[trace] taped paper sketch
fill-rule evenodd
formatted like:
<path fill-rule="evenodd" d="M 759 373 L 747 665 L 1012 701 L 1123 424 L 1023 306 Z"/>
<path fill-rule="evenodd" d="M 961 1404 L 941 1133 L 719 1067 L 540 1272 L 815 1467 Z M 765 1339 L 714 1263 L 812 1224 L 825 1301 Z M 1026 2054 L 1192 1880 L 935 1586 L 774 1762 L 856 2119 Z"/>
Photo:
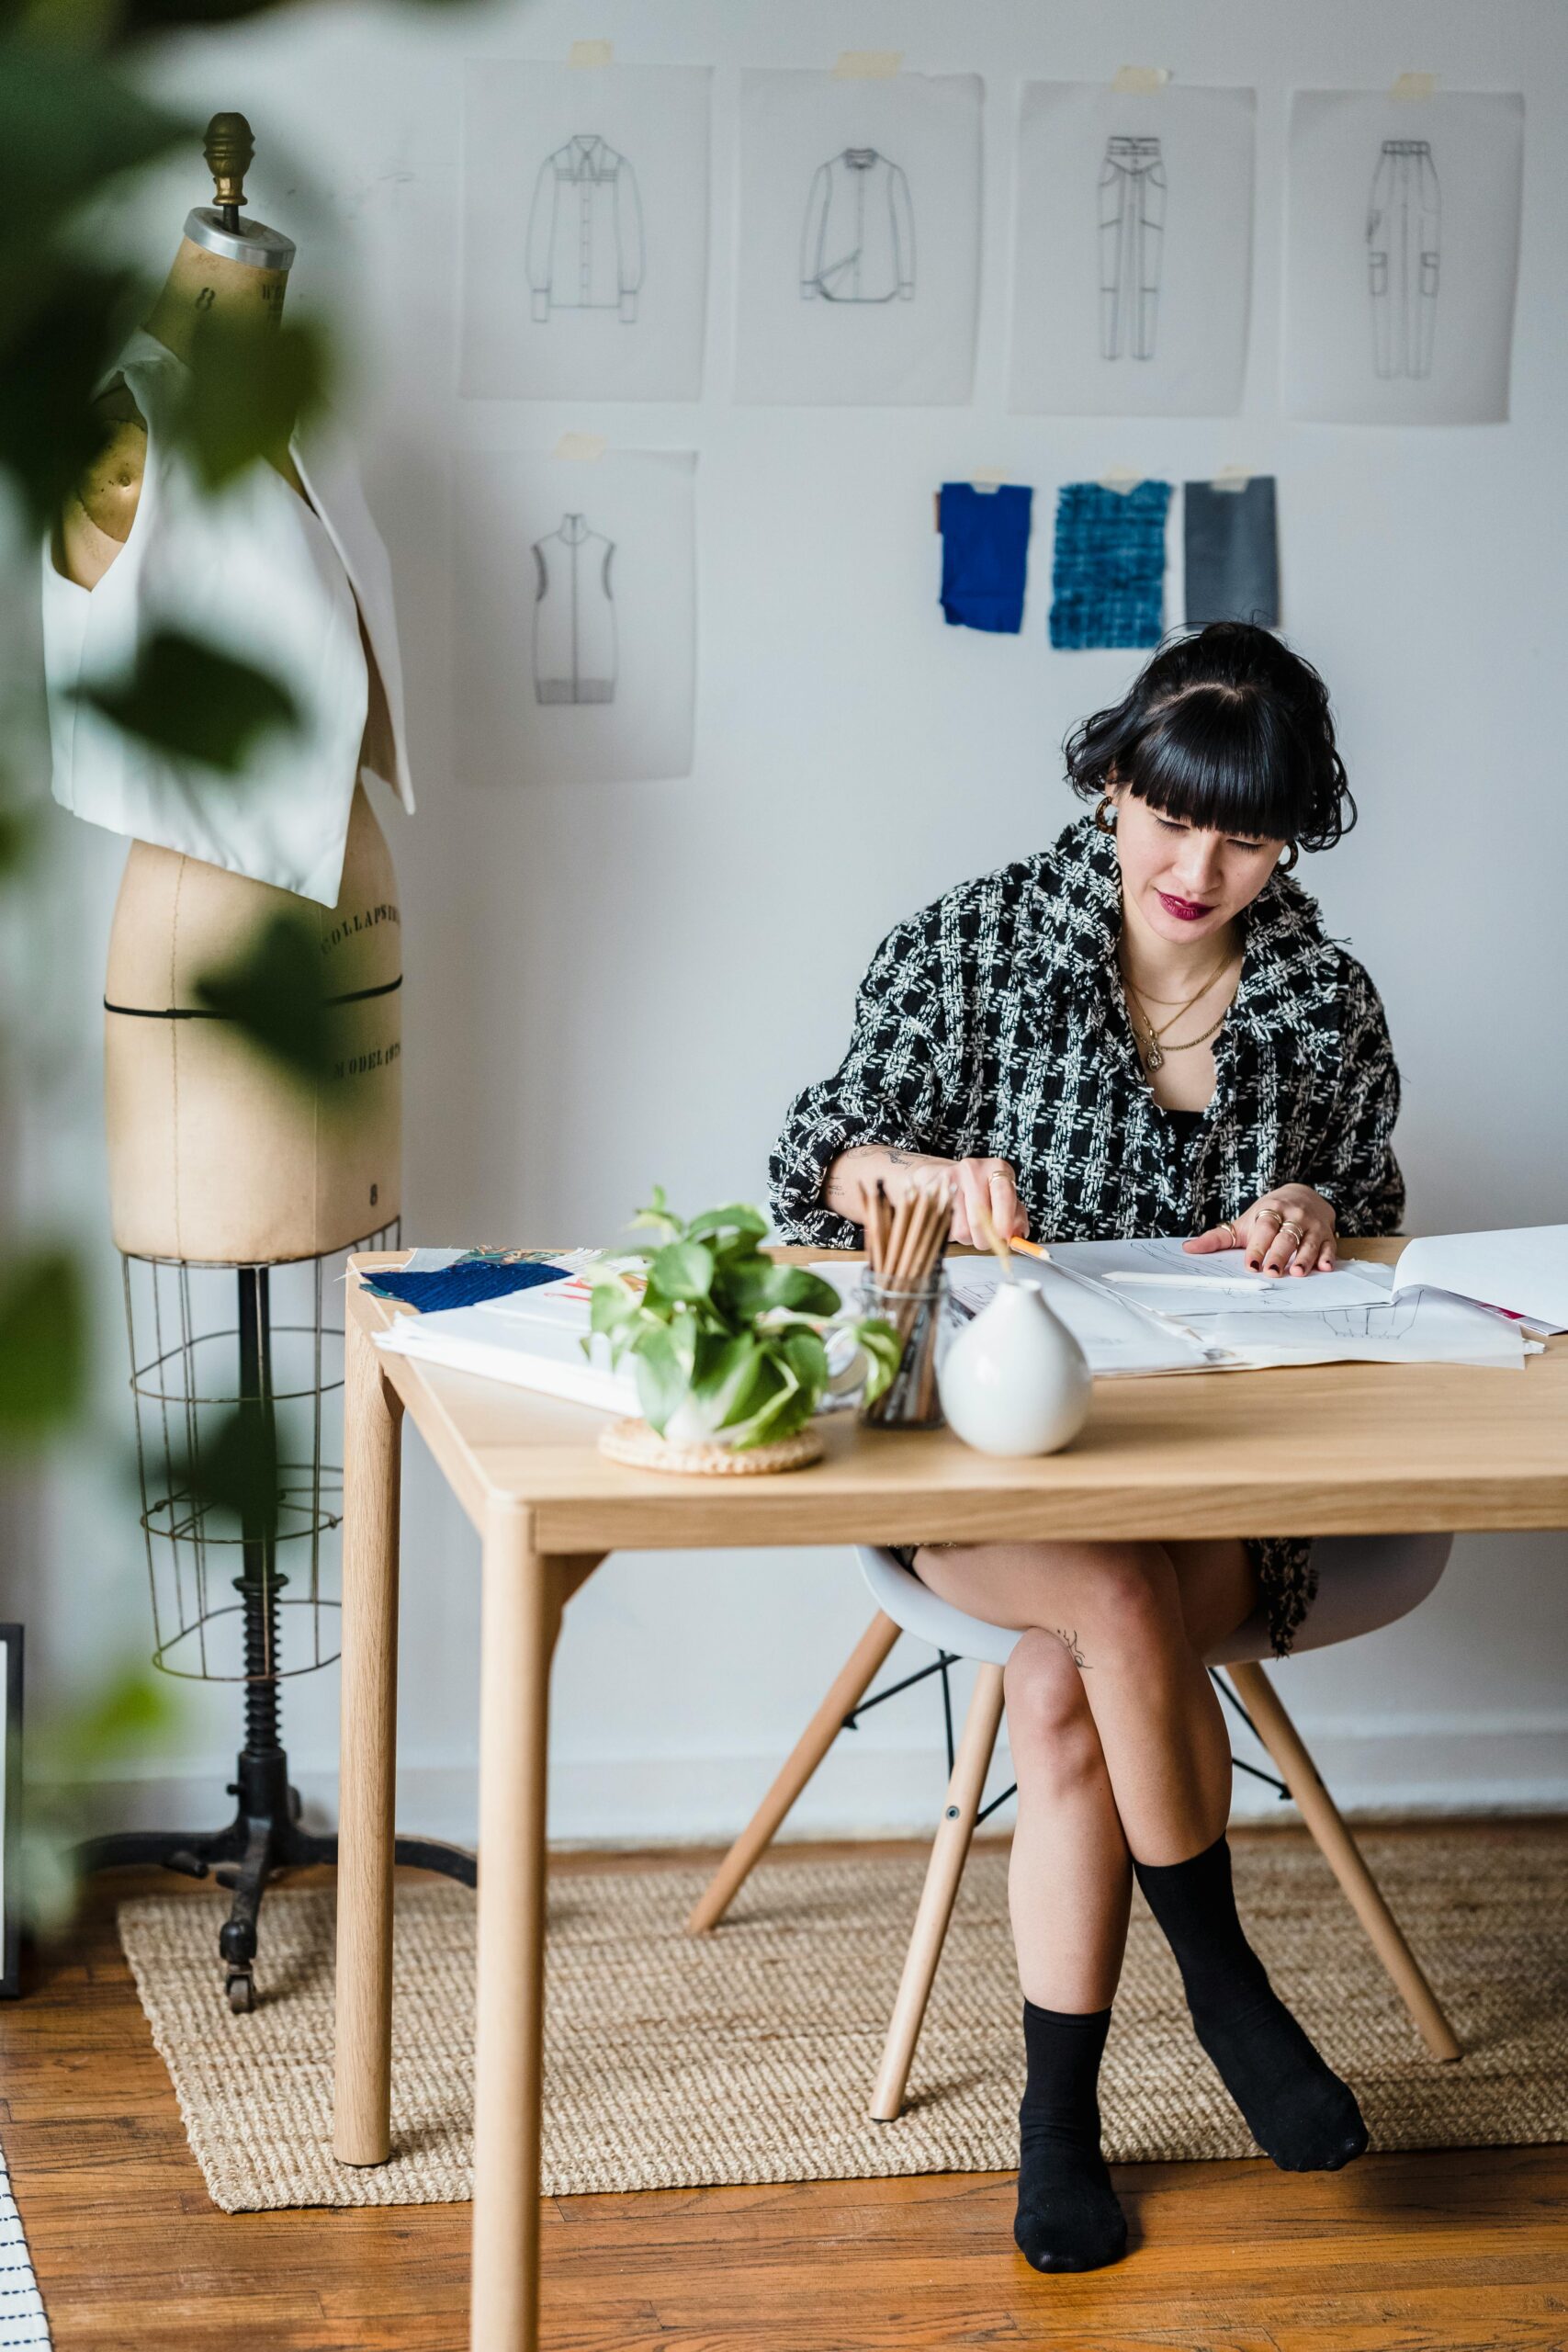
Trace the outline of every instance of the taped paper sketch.
<path fill-rule="evenodd" d="M 533 661 L 536 701 L 545 705 L 606 705 L 615 699 L 617 662 L 616 623 L 610 571 L 615 542 L 590 529 L 582 514 L 566 513 L 557 530 L 533 544 L 536 580 L 533 636 Z"/>
<path fill-rule="evenodd" d="M 810 187 L 801 236 L 800 298 L 840 303 L 884 303 L 895 299 L 912 300 L 915 290 L 914 217 L 905 172 L 874 147 L 848 147 L 818 168 Z"/>
<path fill-rule="evenodd" d="M 1167 183 L 1159 137 L 1117 134 L 1108 138 L 1099 179 L 1100 325 L 1101 357 L 1111 362 L 1124 356 L 1145 361 L 1155 357 L 1166 204 Z"/>
<path fill-rule="evenodd" d="M 577 134 L 546 158 L 537 176 L 527 231 L 526 255 L 534 322 L 547 325 L 557 310 L 615 310 L 623 323 L 635 324 L 644 270 L 644 234 L 640 197 L 632 164 L 596 133 Z"/>
<path fill-rule="evenodd" d="M 1430 374 L 1439 268 L 1441 227 L 1440 193 L 1428 140 L 1421 139 L 1383 140 L 1372 178 L 1366 233 L 1375 374 L 1380 378 L 1426 378 Z"/>

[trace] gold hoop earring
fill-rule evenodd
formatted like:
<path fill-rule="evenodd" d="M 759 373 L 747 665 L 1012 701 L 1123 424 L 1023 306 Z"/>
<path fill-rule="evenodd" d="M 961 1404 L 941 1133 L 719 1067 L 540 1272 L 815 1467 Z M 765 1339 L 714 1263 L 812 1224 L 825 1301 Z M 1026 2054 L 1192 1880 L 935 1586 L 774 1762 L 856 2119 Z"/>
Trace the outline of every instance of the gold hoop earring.
<path fill-rule="evenodd" d="M 1293 870 L 1299 859 L 1299 844 L 1293 842 L 1289 844 L 1288 854 L 1278 861 L 1278 870 L 1288 874 Z"/>
<path fill-rule="evenodd" d="M 1106 812 L 1113 808 L 1114 804 L 1108 796 L 1102 796 L 1093 813 L 1093 820 L 1097 829 L 1109 835 L 1113 835 L 1115 831 L 1114 825 L 1107 821 Z"/>

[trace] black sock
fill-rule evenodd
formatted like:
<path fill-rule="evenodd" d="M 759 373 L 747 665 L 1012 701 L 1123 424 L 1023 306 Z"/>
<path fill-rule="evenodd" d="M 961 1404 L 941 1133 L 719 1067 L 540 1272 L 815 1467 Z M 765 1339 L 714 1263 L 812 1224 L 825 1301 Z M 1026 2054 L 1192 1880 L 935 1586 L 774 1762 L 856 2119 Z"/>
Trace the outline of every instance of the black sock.
<path fill-rule="evenodd" d="M 1025 1997 L 1022 2013 L 1029 2074 L 1020 2110 L 1021 2155 L 1015 2241 L 1033 2267 L 1043 2271 L 1088 2270 L 1117 2261 L 1125 2252 L 1126 2224 L 1101 2155 L 1097 2079 L 1111 2012 L 1064 2013 L 1035 2006 Z"/>
<path fill-rule="evenodd" d="M 1238 1920 L 1234 1896 L 1230 1851 L 1224 1833 L 1212 1846 L 1181 1863 L 1156 1866 L 1134 1861 L 1137 1881 L 1178 1961 L 1197 2035 L 1260 2146 L 1284 2169 L 1336 2169 L 1363 2151 L 1368 2137 L 1354 2094 L 1327 2064 L 1274 1991 Z"/>

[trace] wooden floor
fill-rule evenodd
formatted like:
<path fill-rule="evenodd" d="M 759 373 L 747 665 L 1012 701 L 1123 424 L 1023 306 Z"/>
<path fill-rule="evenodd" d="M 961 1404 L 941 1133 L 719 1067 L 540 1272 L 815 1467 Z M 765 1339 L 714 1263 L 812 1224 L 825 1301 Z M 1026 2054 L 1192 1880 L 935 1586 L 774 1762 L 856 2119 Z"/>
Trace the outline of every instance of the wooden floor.
<path fill-rule="evenodd" d="M 1133 2226 L 1130 2258 L 1114 2269 L 1077 2278 L 1037 2276 L 1011 2245 L 1012 2178 L 973 2175 L 556 2199 L 544 2225 L 544 2345 L 565 2352 L 913 2352 L 913 2347 L 1052 2346 L 1095 2352 L 1550 2352 L 1568 2348 L 1568 2147 L 1365 2157 L 1342 2176 L 1287 2176 L 1260 2161 L 1120 2167 L 1116 2178 Z M 118 1872 L 96 1883 L 71 1944 L 38 1964 L 28 1996 L 0 2007 L 0 2132 L 59 2352 L 456 2352 L 466 2344 L 468 2207 L 223 2214 L 209 2205 L 113 1932 L 113 1903 L 130 1894 L 180 1891 L 186 1883 L 159 1874 Z M 551 1870 L 617 1867 L 601 1856 L 558 1856 Z M 780 1859 L 813 1859 L 845 1849 L 790 1846 Z M 645 1869 L 660 1858 L 638 1852 L 618 1865 Z M 1507 1835 L 1502 1825 L 1478 1825 L 1465 1835 Z"/>

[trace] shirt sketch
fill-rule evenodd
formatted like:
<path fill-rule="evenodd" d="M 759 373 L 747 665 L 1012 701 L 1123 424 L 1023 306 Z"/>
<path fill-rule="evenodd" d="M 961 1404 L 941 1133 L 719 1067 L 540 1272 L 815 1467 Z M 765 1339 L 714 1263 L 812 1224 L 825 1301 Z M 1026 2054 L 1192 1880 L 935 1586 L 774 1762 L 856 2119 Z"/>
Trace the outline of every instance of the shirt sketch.
<path fill-rule="evenodd" d="M 915 289 L 914 226 L 908 181 L 904 171 L 873 148 L 849 148 L 818 167 L 810 188 L 803 229 L 800 273 L 802 298 L 846 303 L 874 303 L 912 299 Z"/>
<path fill-rule="evenodd" d="M 528 223 L 526 258 L 534 321 L 547 324 L 554 309 L 615 310 L 622 322 L 636 323 L 645 255 L 640 198 L 632 164 L 596 134 L 578 134 L 546 158 L 537 178 Z"/>

